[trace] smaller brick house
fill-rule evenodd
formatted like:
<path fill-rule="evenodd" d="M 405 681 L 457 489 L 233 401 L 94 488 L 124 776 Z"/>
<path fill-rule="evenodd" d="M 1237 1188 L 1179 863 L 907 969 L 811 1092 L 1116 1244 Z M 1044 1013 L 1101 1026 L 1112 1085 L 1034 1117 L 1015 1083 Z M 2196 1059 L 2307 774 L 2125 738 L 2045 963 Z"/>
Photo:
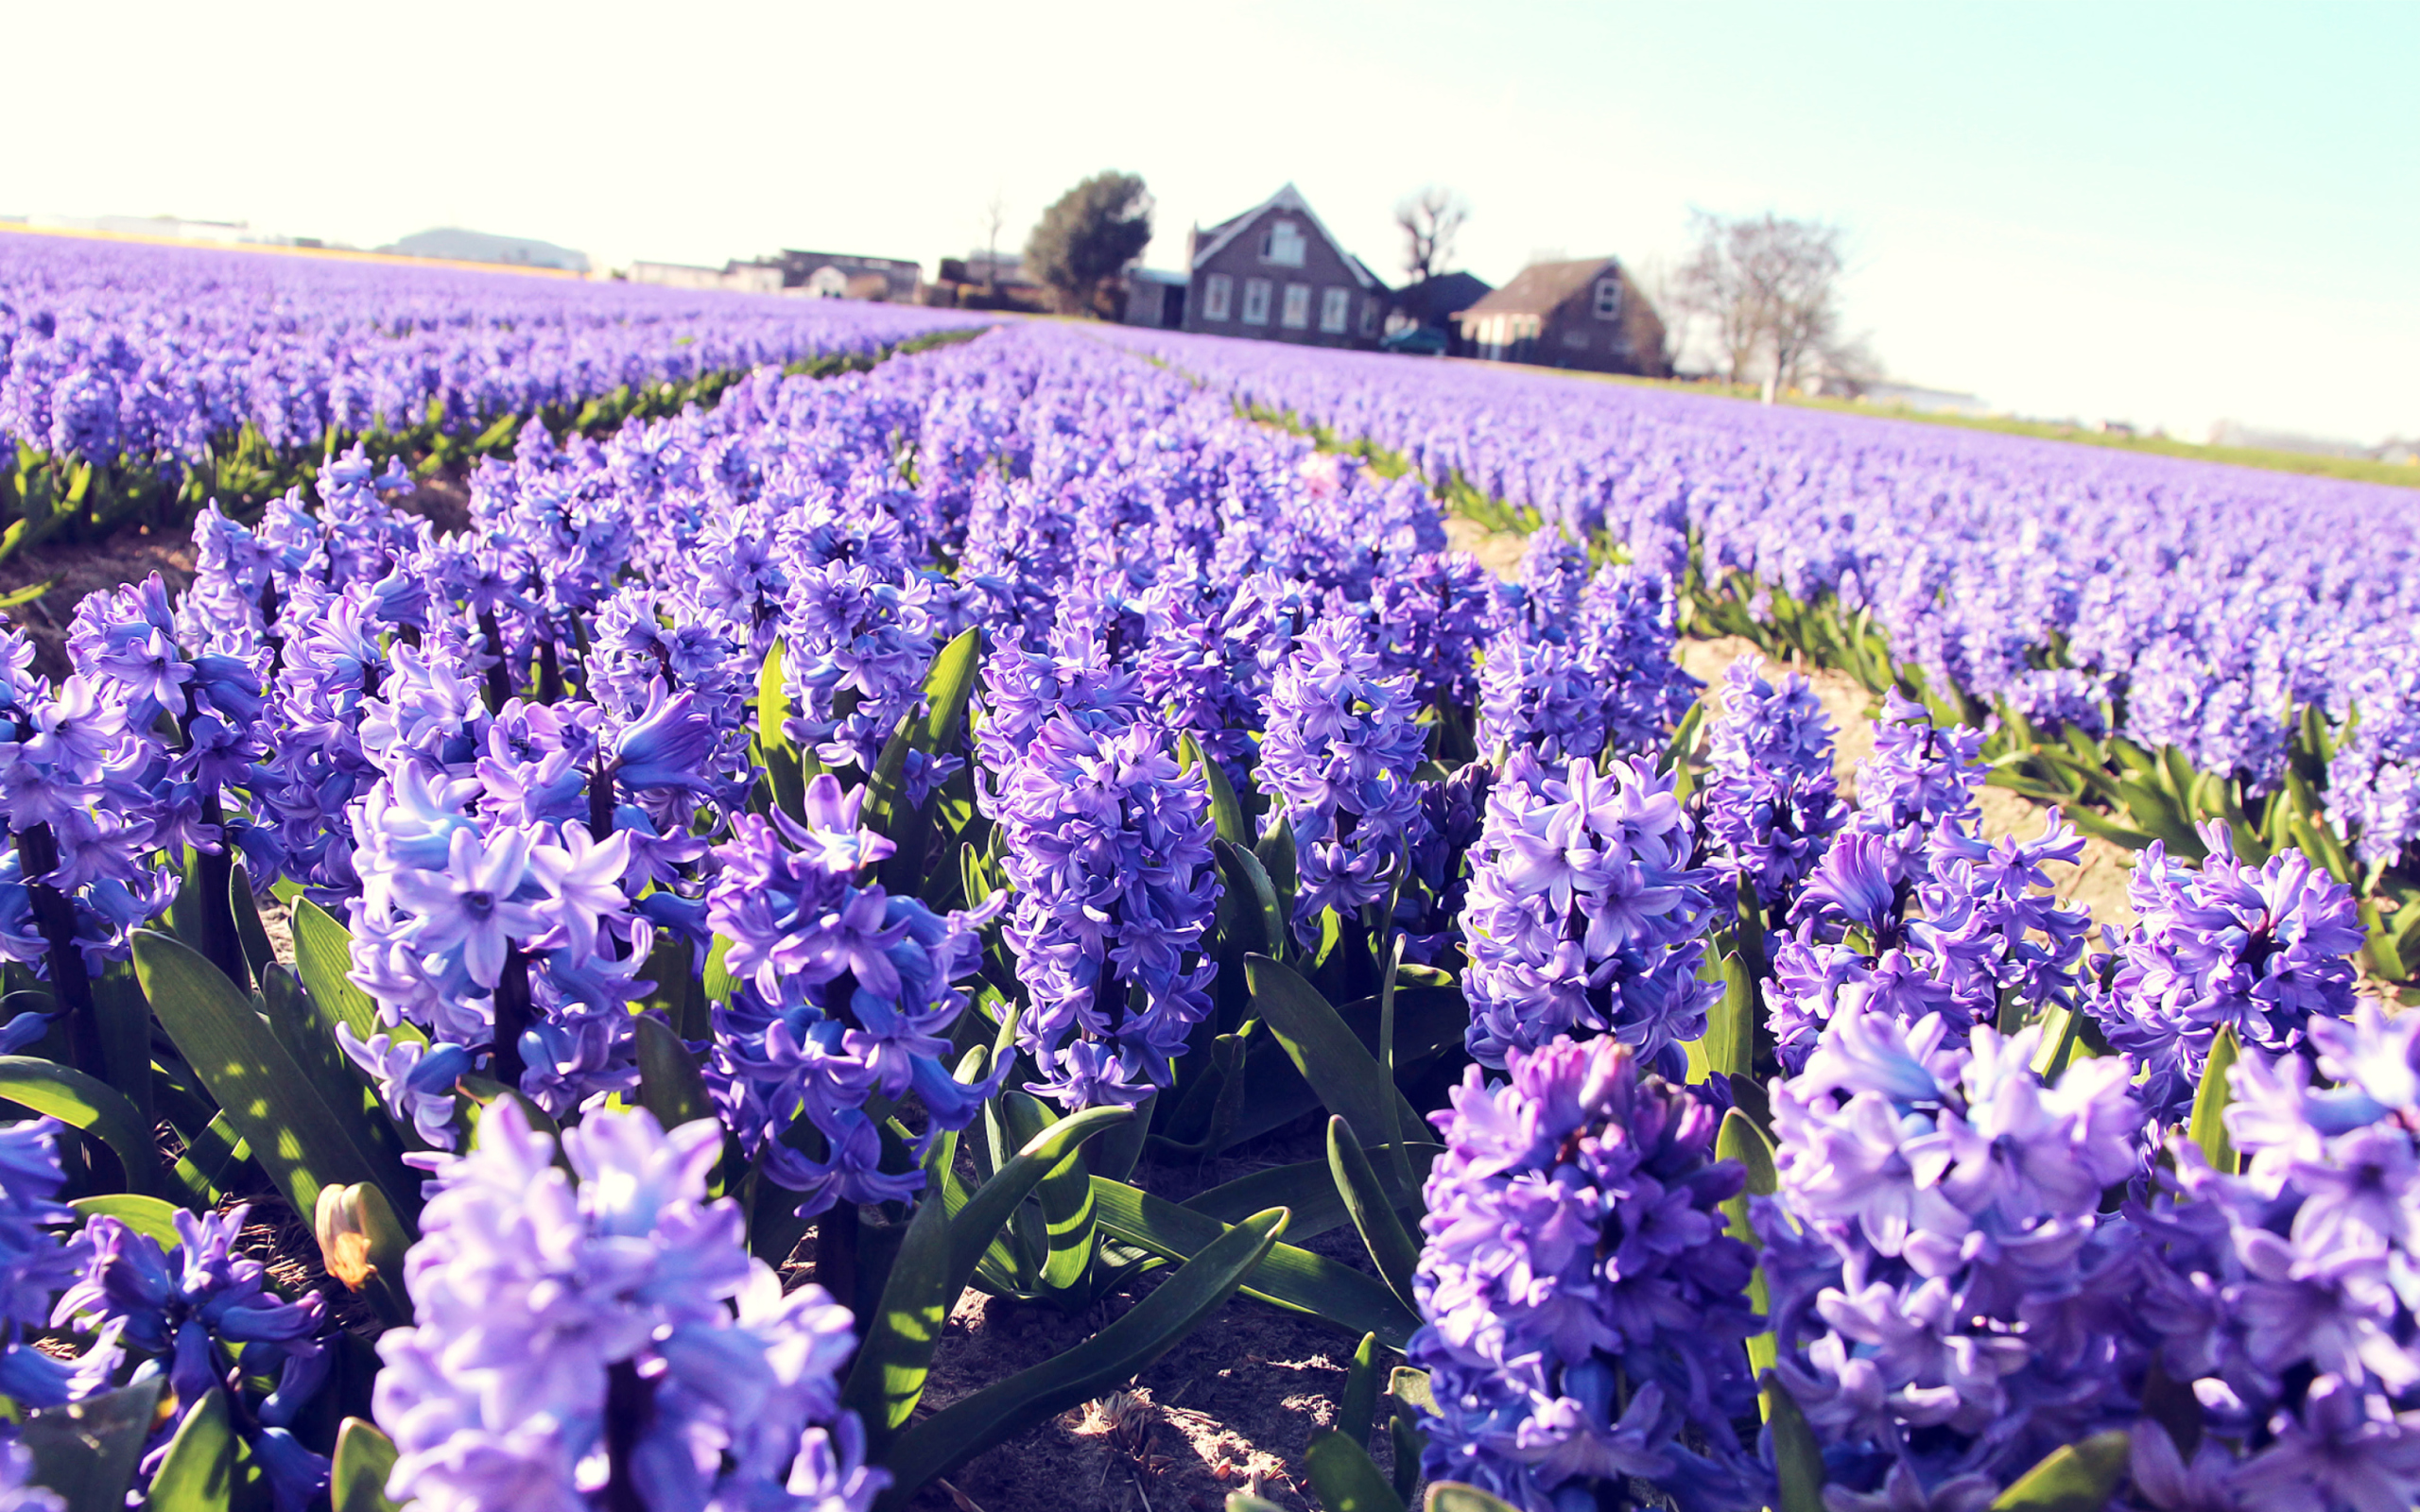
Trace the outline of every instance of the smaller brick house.
<path fill-rule="evenodd" d="M 1471 354 L 1488 360 L 1658 377 L 1669 376 L 1665 327 L 1659 316 L 1614 258 L 1533 264 L 1504 287 L 1487 295 L 1458 316 L 1461 335 Z"/>
<path fill-rule="evenodd" d="M 1181 316 L 1183 330 L 1331 347 L 1375 348 L 1392 296 L 1390 289 L 1359 259 L 1341 248 L 1290 182 L 1261 204 L 1216 227 L 1193 230 Z"/>

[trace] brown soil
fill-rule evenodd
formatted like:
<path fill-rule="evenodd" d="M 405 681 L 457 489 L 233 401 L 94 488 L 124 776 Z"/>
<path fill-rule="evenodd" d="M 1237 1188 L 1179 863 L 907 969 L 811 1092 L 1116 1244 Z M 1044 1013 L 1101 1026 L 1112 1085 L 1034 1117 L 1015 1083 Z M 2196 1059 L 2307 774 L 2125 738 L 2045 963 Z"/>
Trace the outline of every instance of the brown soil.
<path fill-rule="evenodd" d="M 1316 1506 L 1299 1471 L 1309 1440 L 1333 1425 L 1357 1339 L 1311 1317 L 1238 1297 L 1116 1394 L 1083 1404 L 964 1464 L 913 1500 L 918 1512 L 1165 1512 L 1184 1508 L 1219 1512 L 1228 1493 L 1255 1484 L 1260 1496 L 1304 1512 Z M 1079 1315 L 968 1290 L 954 1310 L 936 1355 L 920 1418 L 1073 1348 L 1131 1308 L 1167 1274 L 1163 1269 Z M 1267 1166 L 1320 1158 L 1324 1141 L 1305 1121 L 1305 1128 L 1281 1133 L 1195 1171 L 1191 1162 L 1146 1164 L 1134 1181 L 1155 1194 L 1176 1201 Z M 1314 1236 L 1282 1235 L 1282 1240 L 1368 1272 L 1372 1267 L 1357 1235 L 1348 1226 Z M 1382 1408 L 1374 1453 L 1382 1469 L 1391 1468 Z"/>
<path fill-rule="evenodd" d="M 2083 861 L 2073 868 L 2055 863 L 2049 869 L 2062 902 L 2088 910 L 2097 921 L 2126 929 L 2137 918 L 2127 901 L 2126 885 L 2135 852 L 2102 840 L 2085 836 Z M 1792 662 L 1785 669 L 1805 674 L 1834 725 L 1836 735 L 1834 768 L 1844 798 L 1853 799 L 1855 768 L 1871 754 L 1875 739 L 1871 720 L 1879 703 L 1864 687 L 1843 673 Z M 1986 787 L 1979 794 L 1984 836 L 1994 840 L 2012 835 L 2030 840 L 2042 834 L 2049 809 L 2006 789 Z M 1743 656 L 1760 654 L 1753 644 L 1738 637 L 1685 641 L 1680 658 L 1686 671 L 1707 684 L 1703 697 L 1720 708 L 1725 670 Z"/>
<path fill-rule="evenodd" d="M 194 552 L 189 536 L 137 527 L 94 545 L 44 542 L 25 547 L 0 561 L 0 594 L 43 583 L 50 584 L 39 597 L 0 613 L 9 622 L 24 628 L 37 645 L 36 670 L 56 679 L 69 673 L 64 646 L 76 608 L 89 593 L 142 581 L 153 572 L 160 573 L 172 594 L 189 585 L 194 568 Z"/>

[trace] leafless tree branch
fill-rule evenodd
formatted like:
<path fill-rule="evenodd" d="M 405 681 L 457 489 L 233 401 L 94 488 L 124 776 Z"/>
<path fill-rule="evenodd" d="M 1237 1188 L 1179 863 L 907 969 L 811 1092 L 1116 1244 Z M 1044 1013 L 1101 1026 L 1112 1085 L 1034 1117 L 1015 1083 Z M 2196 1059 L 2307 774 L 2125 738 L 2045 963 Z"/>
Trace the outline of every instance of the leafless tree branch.
<path fill-rule="evenodd" d="M 1395 212 L 1396 224 L 1405 235 L 1403 265 L 1409 283 L 1417 284 L 1443 271 L 1451 259 L 1455 238 L 1469 217 L 1469 207 L 1455 191 L 1430 185 L 1399 202 Z"/>

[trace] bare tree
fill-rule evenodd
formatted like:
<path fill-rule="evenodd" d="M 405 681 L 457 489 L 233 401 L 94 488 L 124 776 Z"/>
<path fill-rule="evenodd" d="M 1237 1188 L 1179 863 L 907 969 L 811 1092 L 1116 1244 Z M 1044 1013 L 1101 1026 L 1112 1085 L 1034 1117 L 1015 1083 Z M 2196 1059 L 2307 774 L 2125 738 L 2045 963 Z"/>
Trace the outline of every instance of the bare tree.
<path fill-rule="evenodd" d="M 997 190 L 986 206 L 981 219 L 986 231 L 987 262 L 985 281 L 987 287 L 996 287 L 998 281 L 998 239 L 1006 218 L 1005 199 Z"/>
<path fill-rule="evenodd" d="M 1399 202 L 1394 217 L 1406 239 L 1403 265 L 1409 283 L 1415 285 L 1444 270 L 1452 256 L 1455 238 L 1469 217 L 1469 207 L 1456 192 L 1431 185 Z"/>
<path fill-rule="evenodd" d="M 1797 384 L 1839 334 L 1839 280 L 1843 270 L 1841 228 L 1828 223 L 1788 219 L 1772 215 L 1728 219 L 1698 212 L 1692 215 L 1697 247 L 1674 279 L 1674 302 L 1683 313 L 1710 324 L 1715 347 L 1728 380 L 1737 383 L 1761 366 L 1768 403 L 1781 387 Z"/>

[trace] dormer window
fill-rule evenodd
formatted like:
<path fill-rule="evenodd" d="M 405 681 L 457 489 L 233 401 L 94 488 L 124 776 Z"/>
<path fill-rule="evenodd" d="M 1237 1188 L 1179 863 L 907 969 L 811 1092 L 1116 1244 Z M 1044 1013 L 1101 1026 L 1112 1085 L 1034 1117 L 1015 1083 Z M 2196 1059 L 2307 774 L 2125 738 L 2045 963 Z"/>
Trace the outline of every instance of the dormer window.
<path fill-rule="evenodd" d="M 1594 315 L 1600 319 L 1617 319 L 1621 313 L 1621 284 L 1618 277 L 1608 277 L 1599 281 L 1595 287 Z"/>
<path fill-rule="evenodd" d="M 1305 263 L 1306 240 L 1300 227 L 1292 221 L 1280 219 L 1272 223 L 1264 234 L 1260 250 L 1261 261 L 1280 266 L 1300 267 Z"/>

